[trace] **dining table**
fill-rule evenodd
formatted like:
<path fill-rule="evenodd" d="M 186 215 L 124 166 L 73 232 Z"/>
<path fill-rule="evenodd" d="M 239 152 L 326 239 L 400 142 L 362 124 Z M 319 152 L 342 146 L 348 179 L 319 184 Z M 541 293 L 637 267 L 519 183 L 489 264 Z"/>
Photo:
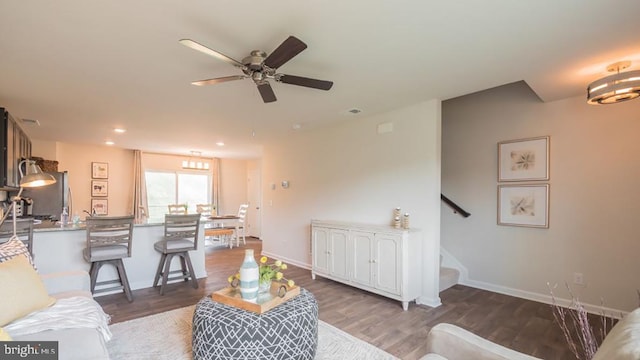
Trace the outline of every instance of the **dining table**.
<path fill-rule="evenodd" d="M 239 243 L 240 237 L 239 238 L 240 217 L 236 215 L 228 214 L 230 215 L 212 215 L 207 218 L 212 222 L 213 226 L 211 229 L 218 229 L 225 228 L 229 229 L 233 226 L 234 230 L 233 234 L 233 238 L 229 240 L 229 245 L 231 249 L 233 247 L 233 243 L 234 237 L 236 242 L 236 247 L 240 247 Z M 206 235 L 206 228 L 205 233 Z"/>

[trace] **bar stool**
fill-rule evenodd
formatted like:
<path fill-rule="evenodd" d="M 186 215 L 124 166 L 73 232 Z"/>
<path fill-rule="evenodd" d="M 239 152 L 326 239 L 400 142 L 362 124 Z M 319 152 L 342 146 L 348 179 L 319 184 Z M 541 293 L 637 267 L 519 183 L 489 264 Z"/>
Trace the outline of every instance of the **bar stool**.
<path fill-rule="evenodd" d="M 129 302 L 133 301 L 130 287 L 122 259 L 131 257 L 132 235 L 133 230 L 134 216 L 107 217 L 87 217 L 86 222 L 86 236 L 87 242 L 83 254 L 85 260 L 91 263 L 90 272 L 91 290 L 92 294 L 116 290 L 123 290 Z M 106 264 L 111 264 L 117 269 L 118 279 L 98 282 L 97 279 L 100 268 Z M 120 284 L 112 287 L 97 289 L 96 291 L 96 286 L 108 285 L 111 284 Z"/>
<path fill-rule="evenodd" d="M 162 278 L 160 286 L 160 294 L 164 295 L 164 289 L 168 281 L 179 279 L 186 281 L 190 278 L 194 288 L 198 288 L 198 284 L 189 255 L 189 251 L 193 250 L 197 250 L 197 244 L 201 214 L 177 215 L 165 214 L 164 239 L 155 243 L 153 248 L 162 254 L 160 260 L 155 277 L 153 286 L 158 287 L 158 281 Z M 174 256 L 180 256 L 181 270 L 170 271 L 171 262 Z M 178 276 L 170 277 L 170 274 L 182 273 Z"/>

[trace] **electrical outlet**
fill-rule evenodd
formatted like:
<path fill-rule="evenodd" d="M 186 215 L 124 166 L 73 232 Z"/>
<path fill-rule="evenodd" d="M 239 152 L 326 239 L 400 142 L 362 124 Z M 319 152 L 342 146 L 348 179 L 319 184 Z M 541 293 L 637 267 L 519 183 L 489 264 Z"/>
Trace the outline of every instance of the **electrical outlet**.
<path fill-rule="evenodd" d="M 583 273 L 581 273 L 575 272 L 574 275 L 574 281 L 573 279 L 574 284 L 579 285 L 584 285 L 584 278 Z"/>

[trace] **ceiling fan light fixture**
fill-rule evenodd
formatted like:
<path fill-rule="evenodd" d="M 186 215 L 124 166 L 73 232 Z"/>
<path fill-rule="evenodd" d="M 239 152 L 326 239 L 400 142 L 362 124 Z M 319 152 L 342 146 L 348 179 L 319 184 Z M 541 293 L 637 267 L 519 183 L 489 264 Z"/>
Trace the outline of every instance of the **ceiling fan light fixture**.
<path fill-rule="evenodd" d="M 240 62 L 190 39 L 184 39 L 178 40 L 181 44 L 230 64 L 241 69 L 243 74 L 202 80 L 192 82 L 193 85 L 199 86 L 216 84 L 229 81 L 251 78 L 256 85 L 264 103 L 268 103 L 278 101 L 271 86 L 266 80 L 273 79 L 277 82 L 328 91 L 333 85 L 332 81 L 321 80 L 292 75 L 281 74 L 276 72 L 278 68 L 286 63 L 301 52 L 307 48 L 307 45 L 299 39 L 293 36 L 289 36 L 286 40 L 279 45 L 275 50 L 268 55 L 266 52 L 259 50 L 254 50 Z"/>
<path fill-rule="evenodd" d="M 629 71 L 621 73 L 619 72 L 632 64 L 628 61 L 622 61 L 606 67 L 609 72 L 617 71 L 616 74 L 607 76 L 591 83 L 587 89 L 587 103 L 592 105 L 609 104 L 617 103 L 634 99 L 640 97 L 640 70 Z"/>

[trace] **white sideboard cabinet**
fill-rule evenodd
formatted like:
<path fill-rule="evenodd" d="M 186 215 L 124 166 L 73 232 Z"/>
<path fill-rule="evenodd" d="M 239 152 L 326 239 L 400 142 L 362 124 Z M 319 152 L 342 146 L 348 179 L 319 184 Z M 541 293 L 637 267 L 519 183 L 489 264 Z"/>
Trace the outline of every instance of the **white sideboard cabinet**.
<path fill-rule="evenodd" d="M 385 226 L 330 221 L 312 220 L 312 279 L 320 276 L 401 301 L 404 310 L 408 310 L 408 303 L 418 298 L 421 294 L 421 278 L 422 270 L 421 263 L 422 235 L 418 229 L 403 230 Z"/>

